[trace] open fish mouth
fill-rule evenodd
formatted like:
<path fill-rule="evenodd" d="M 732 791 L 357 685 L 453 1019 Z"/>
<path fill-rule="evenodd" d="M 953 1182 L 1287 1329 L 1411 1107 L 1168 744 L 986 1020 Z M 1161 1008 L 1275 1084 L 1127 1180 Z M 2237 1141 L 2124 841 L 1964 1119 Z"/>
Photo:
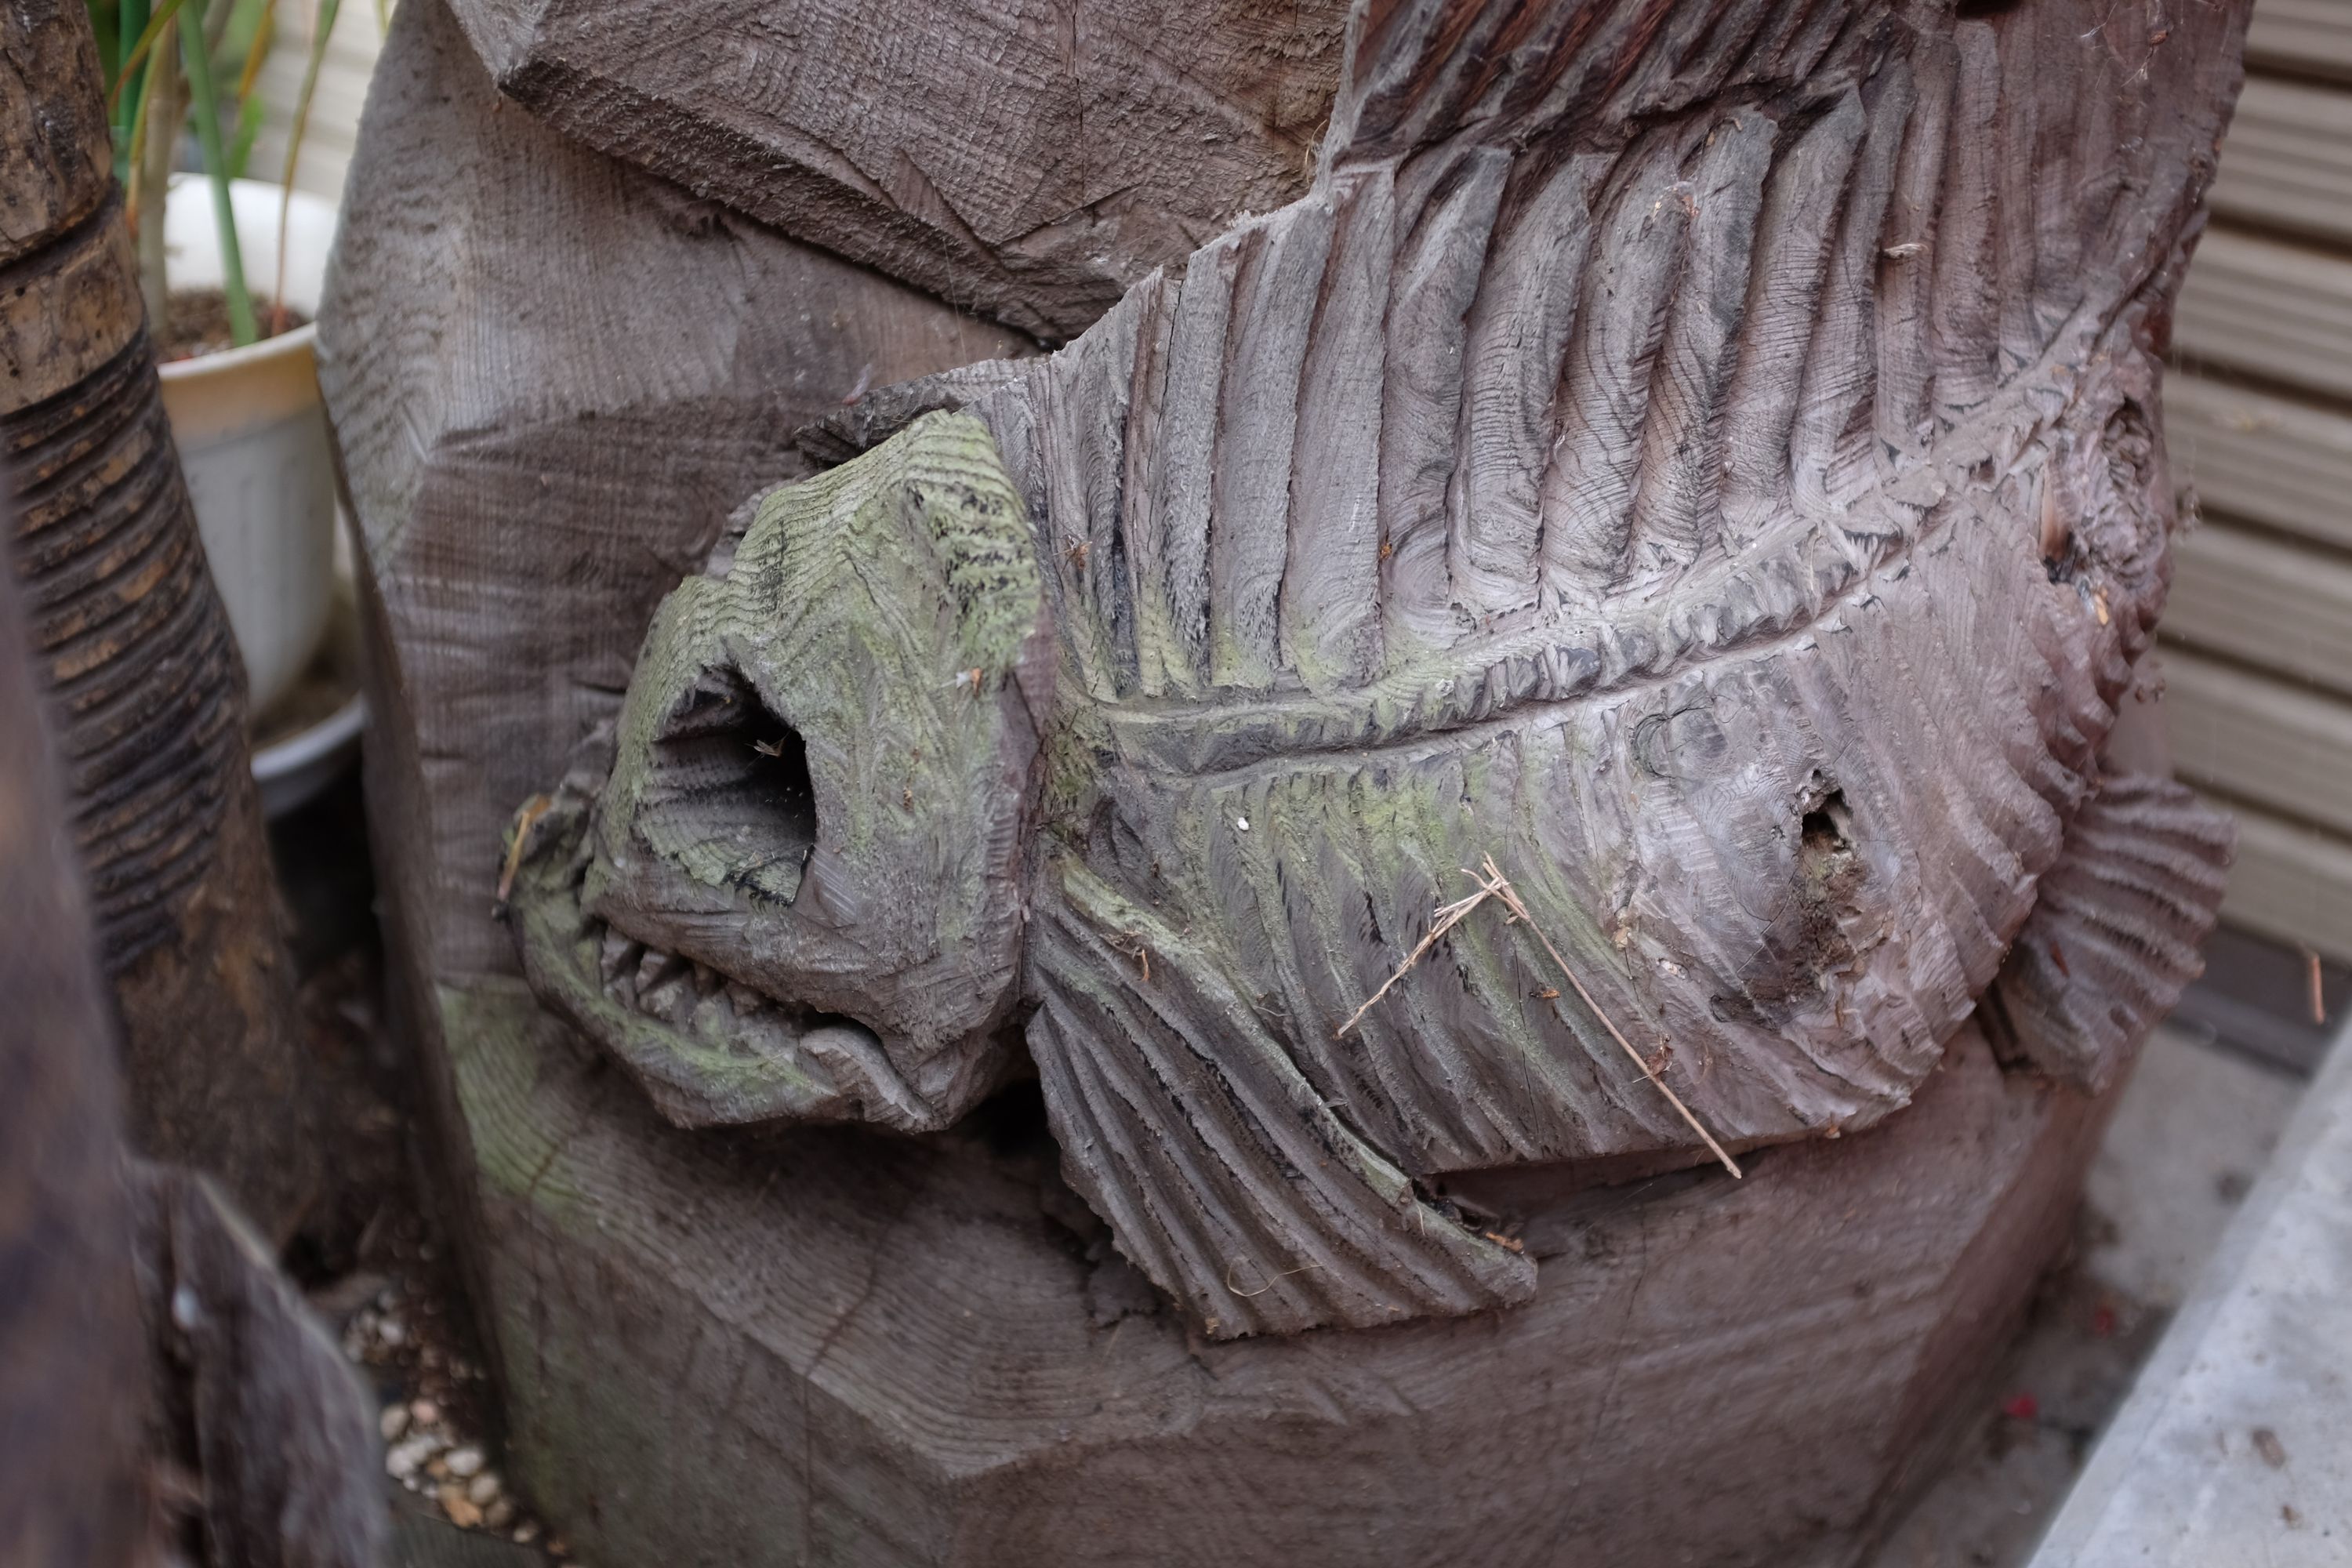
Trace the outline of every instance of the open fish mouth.
<path fill-rule="evenodd" d="M 862 1023 L 778 998 L 709 964 L 637 939 L 583 905 L 583 892 L 589 859 L 586 802 L 574 798 L 552 807 L 536 826 L 519 868 L 509 906 L 527 980 L 583 1034 L 613 1053 L 638 1080 L 665 1118 L 681 1126 L 730 1125 L 779 1120 L 873 1122 L 910 1131 L 933 1131 L 946 1120 L 903 1081 L 875 1031 Z"/>

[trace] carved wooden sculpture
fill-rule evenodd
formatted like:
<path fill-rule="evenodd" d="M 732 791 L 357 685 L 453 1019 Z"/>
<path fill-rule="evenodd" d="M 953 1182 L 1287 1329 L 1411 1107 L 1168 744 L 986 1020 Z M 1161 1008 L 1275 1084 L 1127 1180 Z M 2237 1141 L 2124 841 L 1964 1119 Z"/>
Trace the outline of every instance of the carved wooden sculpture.
<path fill-rule="evenodd" d="M 2107 744 L 2164 595 L 2172 500 L 2158 417 L 2157 363 L 2235 75 L 2238 10 L 2155 19 L 2055 0 L 1984 16 L 1880 4 L 1478 5 L 1360 6 L 1310 188 L 1160 265 L 1059 353 L 845 386 L 755 504 L 665 522 L 708 557 L 635 627 L 599 627 L 592 702 L 478 779 L 390 773 L 377 788 L 433 825 L 400 898 L 484 1205 L 477 1261 L 535 1484 L 617 1550 L 657 1550 L 644 1492 L 697 1500 L 697 1548 L 791 1562 L 1558 1561 L 1792 1561 L 1858 1540 L 2049 1247 L 2105 1087 L 2194 968 L 2229 854 L 2225 827 Z M 480 637 L 427 534 L 402 378 L 441 357 L 384 358 L 402 319 L 362 200 L 349 226 L 328 367 L 399 685 L 411 703 Z M 433 879 L 493 870 L 499 817 L 564 778 L 515 817 L 510 910 L 523 973 L 576 1037 L 534 1013 Z M 1341 1035 L 1488 854 L 1526 903 L 1468 919 Z M 419 94 L 484 91 L 456 27 L 436 14 L 404 26 Z M 744 198 L 732 153 L 709 182 L 732 202 L 935 288 L 927 266 L 842 240 L 839 213 Z M 549 118 L 671 174 L 695 149 L 652 151 L 559 93 Z M 436 135 L 391 95 L 371 115 L 378 168 Z M 647 1484 L 609 1468 L 628 1432 L 693 1453 Z M 409 721 L 425 752 L 480 752 L 483 719 Z M 1706 1175 L 1706 1135 L 1757 1157 L 1744 1184 Z M 651 68 L 586 44 L 576 56 L 624 88 Z M 892 1135 L 719 1130 L 810 1121 L 876 1123 Z M 1015 1135 L 1024 1092 L 1039 1097 L 1052 1142 Z M 528 102 L 548 79 L 484 51 Z M 816 362 L 868 359 L 854 324 Z M 753 140 L 789 141 L 793 101 Z"/>

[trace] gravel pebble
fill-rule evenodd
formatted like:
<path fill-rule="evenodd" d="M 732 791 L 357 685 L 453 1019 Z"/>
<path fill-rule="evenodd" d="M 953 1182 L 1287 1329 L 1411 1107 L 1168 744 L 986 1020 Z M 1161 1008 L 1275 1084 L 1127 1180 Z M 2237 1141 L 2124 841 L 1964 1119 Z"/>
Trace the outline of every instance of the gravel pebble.
<path fill-rule="evenodd" d="M 450 1474 L 461 1479 L 472 1478 L 484 1469 L 484 1457 L 479 1447 L 469 1445 L 451 1449 L 446 1457 Z"/>
<path fill-rule="evenodd" d="M 414 1479 L 438 1445 L 430 1435 L 418 1435 L 396 1443 L 385 1454 L 385 1466 L 387 1473 L 398 1479 L 409 1480 Z"/>
<path fill-rule="evenodd" d="M 383 1440 L 388 1444 L 398 1440 L 407 1429 L 410 1422 L 410 1413 L 404 1405 L 394 1405 L 384 1408 L 380 1414 L 379 1429 Z"/>
<path fill-rule="evenodd" d="M 487 1507 L 500 1496 L 502 1489 L 499 1477 L 493 1471 L 486 1470 L 474 1478 L 467 1486 L 467 1495 L 471 1501 L 479 1506 Z"/>
<path fill-rule="evenodd" d="M 441 1418 L 438 1405 L 432 1400 L 420 1397 L 411 1403 L 409 1409 L 412 1417 L 418 1426 L 432 1426 Z"/>

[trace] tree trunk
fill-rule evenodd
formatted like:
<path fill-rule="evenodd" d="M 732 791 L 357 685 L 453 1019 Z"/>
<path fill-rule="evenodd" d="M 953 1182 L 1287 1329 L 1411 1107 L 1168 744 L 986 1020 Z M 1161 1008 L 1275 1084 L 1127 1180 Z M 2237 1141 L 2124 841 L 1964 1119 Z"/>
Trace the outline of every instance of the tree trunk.
<path fill-rule="evenodd" d="M 877 112 L 856 43 L 824 4 L 628 8 L 415 0 L 397 18 L 361 144 L 320 362 L 361 528 L 378 716 L 370 782 L 404 999 L 426 1055 L 523 1479 L 574 1541 L 608 1558 L 941 1563 L 1452 1563 L 1842 1561 L 1888 1515 L 2056 1249 L 2121 1068 L 2195 966 L 2229 855 L 2226 828 L 2108 745 L 2169 573 L 2157 365 L 2233 86 L 2243 7 L 2193 11 L 2150 39 L 2087 0 L 1959 16 L 1939 5 L 1366 4 L 1338 53 L 1290 53 L 1277 98 L 1328 121 L 1310 177 L 1284 183 L 1261 136 L 1204 162 L 1263 63 L 1264 24 L 1216 7 L 1186 24 L 1183 132 L 1136 105 L 1165 65 L 1148 3 L 1079 5 L 1068 26 L 918 65 Z M 1013 360 L 917 289 L 965 299 L 1068 347 Z M 1525 905 L 1431 929 L 1488 853 Z M 499 108 L 503 88 L 564 132 L 726 201 L 713 208 Z M 913 2 L 877 27 L 907 43 L 969 21 Z M 1025 205 L 1041 189 L 1086 206 L 1087 248 Z M 1424 934 L 1433 951 L 1343 1031 Z"/>
<path fill-rule="evenodd" d="M 245 738 L 243 679 L 221 602 L 210 578 L 165 420 L 109 146 L 99 66 L 87 16 L 76 7 L 17 7 L 0 16 L 0 185 L 10 200 L 0 259 L 14 285 L 0 295 L 0 473 L 15 494 L 12 550 L 59 732 L 73 838 L 90 892 L 101 960 L 121 1027 L 131 1139 L 144 1152 L 215 1173 L 279 1242 L 296 1226 L 320 1179 L 314 1121 L 292 1005 L 292 981 Z"/>
<path fill-rule="evenodd" d="M 131 1564 L 151 1539 L 150 1480 L 142 1438 L 151 1394 L 133 1266 L 131 1215 L 119 1143 L 120 1116 L 101 986 L 79 878 L 65 858 L 60 803 L 16 585 L 0 584 L 0 992 L 11 1013 L 0 1038 L 0 1267 L 6 1309 L 0 1338 L 0 1561 L 24 1565 Z"/>
<path fill-rule="evenodd" d="M 0 1338 L 0 1559 L 16 1568 L 107 1568 L 173 1561 L 259 1568 L 373 1568 L 386 1529 L 370 1415 L 351 1373 L 268 1253 L 202 1176 L 131 1158 L 125 1152 L 105 999 L 81 878 L 68 863 L 51 743 L 17 584 L 0 579 L 0 992 L 13 1011 L 0 1049 L 0 1280 L 5 1284 Z"/>

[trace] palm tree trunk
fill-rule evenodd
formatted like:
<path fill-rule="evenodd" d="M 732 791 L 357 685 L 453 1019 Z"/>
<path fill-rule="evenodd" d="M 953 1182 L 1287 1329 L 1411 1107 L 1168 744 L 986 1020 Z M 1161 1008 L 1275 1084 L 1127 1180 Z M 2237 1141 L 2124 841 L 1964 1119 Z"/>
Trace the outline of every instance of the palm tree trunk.
<path fill-rule="evenodd" d="M 318 1180 L 310 1089 L 301 1072 L 288 959 L 246 743 L 244 679 L 221 602 L 211 580 L 164 416 L 110 144 L 96 44 L 79 5 L 0 10 L 0 270 L 13 286 L 0 289 L 0 477 L 15 498 L 8 537 L 68 789 L 67 813 L 122 1034 L 131 1138 L 142 1152 L 215 1173 L 275 1239 L 290 1234 Z M 160 189 L 148 221 L 161 224 Z"/>

